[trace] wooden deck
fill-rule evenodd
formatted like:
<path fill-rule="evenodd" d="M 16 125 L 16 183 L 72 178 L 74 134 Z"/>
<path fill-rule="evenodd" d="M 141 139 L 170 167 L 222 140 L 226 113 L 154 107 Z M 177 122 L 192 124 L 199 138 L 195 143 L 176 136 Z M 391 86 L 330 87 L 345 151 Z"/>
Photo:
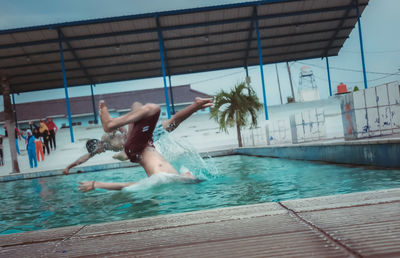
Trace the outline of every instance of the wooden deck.
<path fill-rule="evenodd" d="M 101 224 L 78 226 L 0 236 L 0 257 L 75 257 L 80 256 L 137 257 L 289 257 L 400 257 L 400 188 L 382 191 L 361 193 L 269 203 L 162 216 Z"/>

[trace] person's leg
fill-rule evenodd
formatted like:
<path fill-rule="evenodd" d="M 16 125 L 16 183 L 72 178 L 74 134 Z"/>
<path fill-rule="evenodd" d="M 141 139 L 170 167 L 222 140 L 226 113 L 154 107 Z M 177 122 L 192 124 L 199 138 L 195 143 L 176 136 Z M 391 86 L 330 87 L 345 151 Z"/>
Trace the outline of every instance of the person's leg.
<path fill-rule="evenodd" d="M 41 160 L 44 161 L 44 157 L 43 146 L 40 140 L 38 143 L 39 148 L 38 146 L 39 152 L 40 157 L 41 155 Z"/>
<path fill-rule="evenodd" d="M 51 138 L 53 142 L 54 148 L 55 151 L 56 147 L 56 135 L 54 130 L 52 130 L 51 133 Z"/>
<path fill-rule="evenodd" d="M 28 150 L 28 156 L 30 168 L 33 168 L 33 159 L 32 150 Z"/>
<path fill-rule="evenodd" d="M 171 132 L 177 128 L 181 122 L 182 122 L 192 115 L 194 113 L 201 109 L 213 106 L 213 102 L 212 98 L 204 98 L 196 97 L 194 102 L 193 103 L 182 110 L 178 111 L 171 119 L 163 121 L 162 124 L 163 128 L 169 132 Z"/>
<path fill-rule="evenodd" d="M 134 123 L 143 119 L 144 118 L 149 117 L 154 115 L 161 110 L 158 105 L 149 103 L 142 106 L 136 110 L 133 110 L 126 114 L 120 117 L 115 118 L 111 118 L 111 117 L 105 104 L 104 101 L 100 101 L 99 105 L 100 107 L 100 116 L 103 128 L 105 132 L 110 132 L 117 129 L 122 126 L 129 124 Z"/>
<path fill-rule="evenodd" d="M 53 148 L 52 135 L 50 130 L 49 132 L 49 146 L 52 151 Z"/>
<path fill-rule="evenodd" d="M 35 140 L 36 152 L 37 161 L 40 161 L 40 155 L 39 157 L 40 147 L 38 143 L 40 142 L 36 141 Z"/>
<path fill-rule="evenodd" d="M 47 138 L 45 136 L 44 140 L 44 144 L 47 151 L 48 155 L 50 154 L 49 142 Z"/>
<path fill-rule="evenodd" d="M 34 149 L 32 152 L 34 167 L 37 167 L 37 161 L 36 152 Z"/>

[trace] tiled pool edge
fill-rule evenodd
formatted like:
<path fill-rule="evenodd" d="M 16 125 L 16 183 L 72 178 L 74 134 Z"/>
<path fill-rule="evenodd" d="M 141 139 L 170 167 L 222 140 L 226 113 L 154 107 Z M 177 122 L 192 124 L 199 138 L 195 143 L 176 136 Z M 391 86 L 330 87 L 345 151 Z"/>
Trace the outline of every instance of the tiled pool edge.
<path fill-rule="evenodd" d="M 333 143 L 322 143 L 304 144 L 280 146 L 245 147 L 236 149 L 236 153 L 239 154 L 258 156 L 283 158 L 312 161 L 316 161 L 329 162 L 341 164 L 363 165 L 370 166 L 375 166 L 387 168 L 400 168 L 400 139 L 387 139 L 385 140 L 356 141 Z"/>
<path fill-rule="evenodd" d="M 122 162 L 116 161 L 117 162 L 103 164 L 83 166 L 80 166 L 71 170 L 69 174 L 83 173 L 92 172 L 103 170 L 116 169 L 120 168 L 135 167 L 140 166 L 136 163 L 132 163 L 127 161 Z M 14 173 L 4 176 L 0 176 L 0 182 L 4 182 L 20 180 L 37 178 L 55 176 L 63 175 L 62 173 L 62 169 L 56 169 L 52 170 L 39 171 L 28 173 Z M 234 149 L 228 149 L 224 150 L 219 150 L 200 153 L 202 157 L 215 157 L 235 154 Z"/>

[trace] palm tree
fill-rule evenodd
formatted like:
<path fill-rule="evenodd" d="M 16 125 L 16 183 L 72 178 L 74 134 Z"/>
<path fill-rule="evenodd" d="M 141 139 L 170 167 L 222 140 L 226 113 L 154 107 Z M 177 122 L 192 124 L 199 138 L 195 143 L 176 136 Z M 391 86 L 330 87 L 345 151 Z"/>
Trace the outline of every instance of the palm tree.
<path fill-rule="evenodd" d="M 242 147 L 241 128 L 246 126 L 248 121 L 248 114 L 251 118 L 251 128 L 256 127 L 257 125 L 257 113 L 262 107 L 262 106 L 255 92 L 250 85 L 243 82 L 236 85 L 229 93 L 222 90 L 214 97 L 214 106 L 210 112 L 210 116 L 216 120 L 219 124 L 220 130 L 227 132 L 227 127 L 232 127 L 236 125 L 239 147 Z"/>

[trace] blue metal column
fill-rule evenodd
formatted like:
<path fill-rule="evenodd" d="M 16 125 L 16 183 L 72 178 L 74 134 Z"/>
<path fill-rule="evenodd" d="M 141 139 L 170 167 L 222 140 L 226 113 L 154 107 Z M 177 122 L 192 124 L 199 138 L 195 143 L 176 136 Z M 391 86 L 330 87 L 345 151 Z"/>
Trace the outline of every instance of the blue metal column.
<path fill-rule="evenodd" d="M 16 109 L 16 105 L 15 102 L 14 93 L 12 93 L 13 110 L 13 111 L 15 123 L 15 126 L 18 127 L 18 123 L 17 116 L 16 111 L 17 113 Z"/>
<path fill-rule="evenodd" d="M 94 120 L 95 124 L 98 124 L 97 115 L 95 103 L 93 88 L 93 86 L 96 86 L 92 84 L 90 84 L 91 91 L 91 95 L 93 108 Z"/>
<path fill-rule="evenodd" d="M 162 35 L 160 29 L 158 29 L 158 38 L 159 42 L 160 54 L 162 69 L 164 85 L 164 90 L 166 101 L 166 105 L 168 117 L 169 120 L 171 118 L 170 105 L 168 94 L 168 91 L 166 79 L 166 75 L 164 62 L 164 58 L 163 41 Z"/>
<path fill-rule="evenodd" d="M 359 39 L 360 43 L 361 55 L 363 71 L 364 84 L 364 88 L 367 89 L 368 87 L 367 83 L 366 70 L 365 65 L 364 52 L 363 45 L 362 34 L 360 18 L 360 14 L 358 6 L 358 1 L 356 1 L 356 7 L 358 23 Z"/>
<path fill-rule="evenodd" d="M 170 89 L 171 99 L 172 113 L 174 116 L 175 112 L 174 104 L 173 93 L 171 80 L 171 76 L 169 74 L 168 79 L 169 77 L 169 83 Z"/>
<path fill-rule="evenodd" d="M 249 77 L 248 71 L 248 67 L 246 65 L 245 69 L 246 73 L 246 77 Z"/>
<path fill-rule="evenodd" d="M 64 61 L 64 57 L 63 52 L 61 36 L 59 31 L 58 30 L 59 40 L 59 45 L 61 61 L 63 78 L 65 93 L 66 98 L 66 102 L 68 117 L 70 132 L 71 140 L 72 144 L 74 142 L 74 138 L 72 124 L 70 108 L 68 93 L 67 83 L 66 76 Z"/>
<path fill-rule="evenodd" d="M 328 80 L 329 86 L 329 93 L 331 97 L 332 95 L 332 89 L 331 84 L 330 71 L 328 57 L 325 57 L 326 61 L 327 69 Z"/>
<path fill-rule="evenodd" d="M 264 104 L 265 114 L 266 120 L 269 120 L 268 116 L 267 103 L 266 96 L 264 79 L 263 66 L 262 55 L 261 46 L 260 35 L 259 31 L 258 18 L 255 19 L 257 37 L 257 41 L 259 57 L 260 67 L 261 79 L 262 83 L 263 95 Z"/>

